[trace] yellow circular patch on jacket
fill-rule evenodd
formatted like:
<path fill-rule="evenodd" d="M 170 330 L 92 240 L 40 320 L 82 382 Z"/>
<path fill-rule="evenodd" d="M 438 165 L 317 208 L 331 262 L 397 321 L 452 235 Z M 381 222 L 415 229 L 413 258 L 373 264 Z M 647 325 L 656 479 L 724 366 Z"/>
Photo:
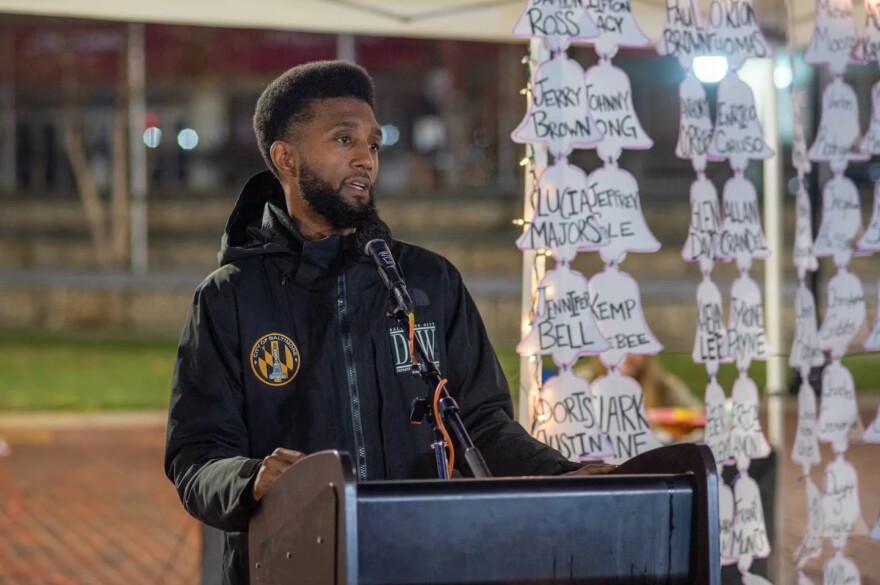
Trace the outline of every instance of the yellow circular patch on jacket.
<path fill-rule="evenodd" d="M 251 366 L 256 377 L 266 384 L 273 387 L 285 385 L 295 378 L 300 368 L 300 353 L 293 341 L 288 337 L 279 333 L 270 333 L 262 337 L 255 343 L 251 352 Z"/>

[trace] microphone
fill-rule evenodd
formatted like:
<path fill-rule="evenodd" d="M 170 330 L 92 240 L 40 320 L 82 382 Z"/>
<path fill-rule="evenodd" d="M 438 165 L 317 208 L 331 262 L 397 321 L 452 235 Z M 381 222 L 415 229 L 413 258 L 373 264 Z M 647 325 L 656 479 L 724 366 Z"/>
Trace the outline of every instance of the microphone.
<path fill-rule="evenodd" d="M 391 238 L 390 228 L 383 222 L 377 218 L 371 222 L 358 228 L 355 238 L 358 247 L 364 254 L 372 259 L 376 265 L 380 276 L 386 286 L 394 297 L 398 305 L 406 314 L 414 313 L 414 305 L 403 278 L 391 253 L 389 245 Z"/>

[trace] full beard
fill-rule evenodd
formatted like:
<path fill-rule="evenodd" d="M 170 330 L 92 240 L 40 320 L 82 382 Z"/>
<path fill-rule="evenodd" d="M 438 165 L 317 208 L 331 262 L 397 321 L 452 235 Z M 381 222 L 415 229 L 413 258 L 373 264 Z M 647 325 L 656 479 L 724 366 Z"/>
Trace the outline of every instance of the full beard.
<path fill-rule="evenodd" d="M 342 193 L 342 187 L 336 188 L 322 178 L 308 164 L 303 164 L 300 169 L 299 186 L 300 194 L 303 199 L 312 210 L 322 217 L 335 229 L 351 229 L 373 221 L 378 217 L 372 190 L 369 199 L 363 203 L 350 203 L 346 201 Z"/>

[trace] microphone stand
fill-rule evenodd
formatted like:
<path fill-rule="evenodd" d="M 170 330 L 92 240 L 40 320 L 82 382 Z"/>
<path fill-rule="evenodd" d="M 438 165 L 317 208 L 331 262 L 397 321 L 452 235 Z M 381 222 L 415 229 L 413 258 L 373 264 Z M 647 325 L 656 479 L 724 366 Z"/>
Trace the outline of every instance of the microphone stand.
<path fill-rule="evenodd" d="M 461 419 L 459 407 L 444 385 L 439 402 L 439 413 L 434 412 L 433 403 L 433 394 L 443 378 L 439 370 L 427 353 L 418 335 L 414 335 L 414 344 L 416 352 L 416 364 L 413 373 L 421 376 L 430 389 L 426 397 L 415 399 L 411 405 L 410 420 L 411 424 L 420 424 L 426 421 L 431 424 L 434 438 L 433 446 L 437 463 L 438 474 L 441 479 L 449 479 L 445 446 L 445 439 L 440 429 L 438 415 L 450 430 L 455 441 L 464 448 L 464 458 L 475 478 L 489 478 L 491 474 L 481 454 L 471 439 Z M 408 314 L 398 305 L 393 311 L 393 315 L 403 327 L 405 331 L 409 331 L 410 324 Z"/>

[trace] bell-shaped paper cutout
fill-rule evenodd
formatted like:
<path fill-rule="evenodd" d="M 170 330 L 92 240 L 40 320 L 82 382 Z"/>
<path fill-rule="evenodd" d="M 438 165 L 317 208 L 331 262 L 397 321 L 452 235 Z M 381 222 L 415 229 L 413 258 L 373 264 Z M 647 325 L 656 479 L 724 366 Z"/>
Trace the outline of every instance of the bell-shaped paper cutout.
<path fill-rule="evenodd" d="M 511 136 L 515 143 L 539 143 L 547 145 L 549 152 L 556 158 L 566 156 L 575 148 L 585 148 L 593 146 L 602 138 L 589 114 L 587 104 L 587 91 L 583 84 L 584 72 L 578 63 L 562 54 L 555 55 L 535 69 L 531 82 L 531 98 L 528 111 L 520 124 Z"/>
<path fill-rule="evenodd" d="M 863 347 L 867 350 L 871 351 L 876 350 L 880 350 L 880 284 L 878 284 L 878 294 L 877 315 L 874 324 L 866 338 Z"/>
<path fill-rule="evenodd" d="M 867 443 L 880 443 L 880 405 L 878 405 L 877 413 L 873 421 L 865 430 L 863 434 L 863 440 Z"/>
<path fill-rule="evenodd" d="M 599 34 L 599 30 L 587 14 L 583 3 L 569 0 L 527 0 L 525 9 L 514 27 L 513 36 L 521 38 L 542 38 L 548 49 L 554 53 L 564 51 L 571 44 L 588 44 L 590 40 Z"/>
<path fill-rule="evenodd" d="M 763 138 L 763 131 L 758 118 L 754 95 L 750 87 L 734 73 L 728 73 L 718 86 L 715 128 L 708 151 L 709 157 L 715 160 L 729 160 L 731 168 L 742 171 L 746 168 L 750 160 L 763 160 L 773 156 L 774 152 Z M 739 0 L 729 0 L 735 2 Z"/>
<path fill-rule="evenodd" d="M 735 513 L 735 499 L 733 491 L 727 484 L 720 480 L 719 483 L 719 504 L 721 561 L 722 565 L 728 565 L 736 563 L 737 558 L 733 553 L 733 529 Z"/>
<path fill-rule="evenodd" d="M 592 393 L 588 382 L 574 374 L 569 370 L 562 370 L 559 375 L 549 378 L 542 386 L 533 407 L 532 426 L 531 436 L 555 449 L 568 459 L 574 461 L 583 461 L 608 457 L 613 454 L 606 436 L 601 432 L 598 415 L 594 412 Z"/>
<path fill-rule="evenodd" d="M 814 272 L 818 267 L 818 260 L 813 252 L 812 212 L 810 198 L 803 181 L 799 181 L 796 197 L 795 214 L 795 230 L 793 252 L 793 262 L 796 268 L 799 280 L 803 280 L 807 271 Z"/>
<path fill-rule="evenodd" d="M 619 463 L 660 446 L 649 426 L 645 412 L 642 388 L 636 380 L 612 370 L 607 375 L 597 378 L 592 385 L 594 411 L 599 415 L 601 430 L 609 436 L 614 450 L 614 455 L 606 461 L 613 463 Z"/>
<path fill-rule="evenodd" d="M 758 22 L 752 0 L 713 0 L 710 2 L 709 19 L 710 32 L 715 32 L 712 44 L 712 54 L 727 57 L 730 69 L 735 71 L 750 57 L 762 58 L 771 56 L 772 52 L 762 33 Z"/>
<path fill-rule="evenodd" d="M 880 252 L 880 182 L 876 182 L 874 188 L 874 198 L 871 218 L 862 236 L 857 242 L 856 247 L 858 251 L 867 253 Z"/>
<path fill-rule="evenodd" d="M 840 77 L 836 77 L 825 89 L 823 93 L 819 127 L 814 141 L 808 153 L 810 160 L 818 162 L 828 162 L 835 171 L 842 172 L 849 160 L 864 160 L 866 156 L 853 150 L 859 137 L 859 114 L 857 97 L 853 88 L 845 83 Z"/>
<path fill-rule="evenodd" d="M 746 376 L 744 372 L 740 374 L 733 386 L 732 395 L 733 402 L 731 419 L 730 442 L 730 455 L 734 460 L 739 468 L 747 467 L 750 460 L 765 458 L 770 454 L 770 448 L 760 424 L 759 415 L 759 400 L 757 387 L 754 381 Z"/>
<path fill-rule="evenodd" d="M 813 254 L 818 257 L 833 257 L 836 265 L 840 267 L 848 264 L 852 256 L 852 241 L 861 228 L 861 217 L 860 202 L 858 190 L 852 180 L 842 174 L 835 174 L 825 185 L 823 191 L 823 205 L 821 222 L 813 246 Z"/>
<path fill-rule="evenodd" d="M 839 456 L 826 467 L 824 474 L 823 517 L 823 531 L 825 537 L 831 539 L 833 545 L 837 548 L 842 548 L 845 544 L 847 537 L 852 533 L 861 519 L 861 511 L 859 499 L 857 473 L 851 463 Z"/>
<path fill-rule="evenodd" d="M 818 328 L 815 301 L 812 292 L 801 282 L 797 290 L 795 298 L 795 328 L 789 360 L 791 367 L 803 374 L 808 373 L 811 368 L 823 365 L 825 361 L 819 342 Z"/>
<path fill-rule="evenodd" d="M 880 5 L 874 0 L 864 0 L 864 25 L 862 34 L 854 50 L 855 59 L 860 62 L 870 62 L 880 60 Z"/>
<path fill-rule="evenodd" d="M 724 391 L 715 378 L 711 377 L 707 385 L 705 393 L 705 425 L 703 442 L 710 448 L 716 461 L 716 465 L 720 467 L 729 462 L 730 421 L 725 405 L 726 397 Z"/>
<path fill-rule="evenodd" d="M 792 453 L 792 461 L 806 471 L 811 466 L 816 465 L 821 462 L 817 433 L 817 409 L 815 393 L 814 389 L 810 386 L 808 378 L 804 378 L 798 394 L 798 423 Z"/>
<path fill-rule="evenodd" d="M 722 227 L 719 245 L 721 258 L 735 260 L 740 270 L 749 270 L 753 260 L 767 258 L 770 254 L 763 231 L 760 209 L 754 185 L 743 174 L 736 172 L 724 185 L 722 196 Z"/>
<path fill-rule="evenodd" d="M 555 269 L 547 272 L 538 287 L 537 306 L 534 321 L 528 333 L 517 347 L 517 351 L 521 356 L 540 355 L 551 355 L 558 367 L 569 366 L 581 356 L 594 355 L 611 347 L 607 340 L 601 334 L 596 323 L 588 294 L 588 283 L 584 276 L 565 265 L 560 265 Z"/>
<path fill-rule="evenodd" d="M 704 364 L 710 377 L 714 377 L 717 373 L 719 364 L 732 361 L 728 345 L 726 328 L 724 321 L 721 291 L 714 282 L 704 277 L 697 289 L 697 327 L 692 357 L 694 362 Z"/>
<path fill-rule="evenodd" d="M 804 55 L 805 62 L 815 65 L 827 65 L 833 74 L 840 75 L 844 72 L 849 61 L 853 48 L 857 42 L 857 37 L 853 15 L 852 0 L 830 0 L 832 1 L 816 2 L 814 16 L 814 30 L 808 47 Z"/>
<path fill-rule="evenodd" d="M 597 147 L 597 151 L 602 161 L 617 160 L 623 149 L 649 149 L 654 143 L 643 129 L 633 106 L 631 85 L 628 77 L 624 71 L 616 67 L 610 61 L 604 60 L 587 70 L 584 79 L 588 99 L 589 113 L 602 137 Z"/>
<path fill-rule="evenodd" d="M 683 68 L 690 69 L 693 59 L 698 56 L 710 54 L 710 37 L 701 20 L 698 0 L 666 0 L 666 17 L 663 32 L 657 46 L 658 55 L 676 57 Z"/>
<path fill-rule="evenodd" d="M 806 92 L 802 91 L 793 91 L 791 95 L 792 111 L 794 119 L 792 133 L 792 166 L 802 174 L 810 173 L 811 168 L 811 164 L 808 157 L 807 146 L 805 134 L 804 112 L 806 99 Z"/>
<path fill-rule="evenodd" d="M 544 169 L 538 178 L 534 216 L 517 242 L 519 250 L 550 250 L 556 260 L 568 262 L 574 259 L 578 251 L 593 251 L 608 243 L 607 235 L 601 226 L 600 219 L 591 209 L 591 194 L 587 175 L 579 167 L 569 164 L 566 159 L 560 159 L 553 165 Z"/>
<path fill-rule="evenodd" d="M 871 117 L 868 129 L 859 145 L 859 149 L 862 153 L 874 155 L 880 154 L 880 82 L 876 82 L 872 87 L 871 92 Z"/>
<path fill-rule="evenodd" d="M 616 366 L 628 354 L 654 355 L 660 351 L 662 347 L 650 330 L 645 320 L 638 283 L 629 275 L 618 270 L 616 266 L 607 266 L 604 270 L 590 278 L 589 286 L 590 305 L 599 330 L 607 340 L 611 347 L 600 354 L 601 361 L 610 367 Z"/>
<path fill-rule="evenodd" d="M 838 360 L 834 360 L 824 370 L 822 376 L 822 391 L 819 414 L 817 425 L 817 434 L 820 441 L 831 443 L 834 452 L 842 452 L 847 449 L 850 430 L 858 423 L 858 408 L 856 398 L 855 386 L 851 372 Z"/>
<path fill-rule="evenodd" d="M 713 128 L 707 95 L 701 82 L 689 70 L 679 87 L 680 107 L 680 118 L 678 139 L 675 152 L 678 158 L 692 160 L 694 169 L 701 173 L 705 170 L 709 147 L 711 141 Z"/>
<path fill-rule="evenodd" d="M 819 332 L 819 343 L 822 350 L 830 352 L 833 358 L 840 358 L 845 354 L 849 344 L 858 332 L 866 318 L 866 308 L 864 292 L 859 278 L 843 268 L 829 281 L 826 291 L 826 313 Z"/>
<path fill-rule="evenodd" d="M 703 275 L 707 275 L 712 272 L 716 260 L 720 258 L 721 214 L 717 192 L 713 183 L 706 176 L 701 174 L 691 185 L 690 192 L 691 216 L 687 239 L 682 249 L 682 258 L 687 262 L 699 262 L 700 268 Z"/>
<path fill-rule="evenodd" d="M 734 281 L 731 291 L 730 307 L 728 325 L 728 342 L 731 353 L 735 360 L 737 367 L 741 372 L 745 371 L 754 359 L 762 360 L 767 359 L 762 300 L 761 292 L 756 282 L 749 277 L 747 273 L 743 273 Z"/>
<path fill-rule="evenodd" d="M 639 27 L 632 12 L 629 0 L 617 0 L 613 1 L 591 1 L 586 3 L 587 13 L 599 29 L 599 36 L 591 40 L 597 54 L 601 57 L 610 58 L 615 55 L 619 47 L 645 47 L 650 45 L 651 41 Z"/>
<path fill-rule="evenodd" d="M 808 475 L 805 481 L 808 511 L 808 525 L 801 542 L 795 550 L 794 555 L 798 568 L 802 568 L 810 559 L 818 557 L 822 553 L 824 532 L 823 523 L 824 512 L 823 505 L 823 495 Z"/>
<path fill-rule="evenodd" d="M 849 558 L 843 556 L 842 552 L 838 551 L 825 562 L 823 573 L 823 585 L 861 585 L 861 578 L 859 570 L 856 564 Z"/>
<path fill-rule="evenodd" d="M 621 262 L 629 252 L 653 253 L 660 249 L 660 244 L 650 231 L 642 211 L 638 185 L 635 178 L 627 171 L 614 165 L 607 165 L 592 172 L 588 178 L 590 206 L 603 230 L 608 236 L 608 243 L 599 248 L 600 255 L 605 263 Z"/>
<path fill-rule="evenodd" d="M 735 503 L 735 510 L 733 526 L 732 555 L 737 558 L 747 557 L 756 558 L 766 558 L 771 552 L 770 543 L 767 535 L 765 521 L 759 488 L 755 480 L 746 473 L 739 475 L 734 484 L 733 488 Z"/>

